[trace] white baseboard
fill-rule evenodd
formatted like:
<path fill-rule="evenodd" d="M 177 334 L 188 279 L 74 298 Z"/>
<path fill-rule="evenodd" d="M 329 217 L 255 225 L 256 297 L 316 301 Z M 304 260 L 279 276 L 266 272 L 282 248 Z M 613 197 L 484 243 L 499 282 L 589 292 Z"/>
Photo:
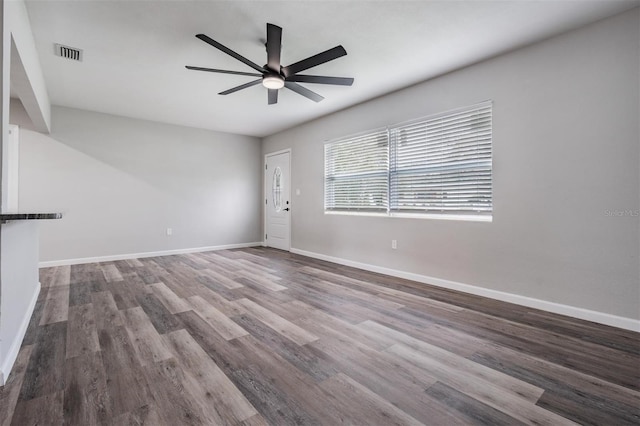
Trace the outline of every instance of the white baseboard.
<path fill-rule="evenodd" d="M 38 282 L 31 300 L 20 325 L 14 341 L 10 343 L 10 347 L 6 357 L 4 360 L 0 360 L 0 385 L 4 386 L 5 383 L 17 358 L 21 346 L 32 316 L 41 288 L 41 284 Z"/>
<path fill-rule="evenodd" d="M 302 250 L 291 248 L 291 252 L 297 254 L 369 271 L 423 283 L 485 297 L 567 316 L 585 320 L 633 331 L 640 332 L 640 321 L 633 319 L 581 308 L 509 293 L 457 282 L 373 265 Z"/>
<path fill-rule="evenodd" d="M 192 253 L 210 251 L 261 246 L 263 242 L 253 242 L 249 243 L 243 243 L 223 245 L 192 248 L 177 249 L 161 251 L 136 253 L 81 258 L 47 261 L 39 262 L 39 268 L 69 265 L 103 262 L 139 258 L 165 256 L 179 254 Z"/>

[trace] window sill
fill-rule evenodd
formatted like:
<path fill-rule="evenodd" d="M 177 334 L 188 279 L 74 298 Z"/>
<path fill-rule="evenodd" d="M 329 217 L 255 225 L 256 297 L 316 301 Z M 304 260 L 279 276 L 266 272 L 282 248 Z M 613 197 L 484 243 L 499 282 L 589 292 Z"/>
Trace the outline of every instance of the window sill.
<path fill-rule="evenodd" d="M 449 220 L 461 221 L 484 222 L 492 222 L 492 215 L 465 215 L 443 214 L 429 214 L 407 213 L 392 213 L 388 216 L 393 217 L 401 218 L 424 219 Z"/>
<path fill-rule="evenodd" d="M 473 222 L 492 222 L 492 215 L 464 215 L 442 214 L 429 214 L 407 213 L 383 213 L 347 211 L 325 211 L 324 215 L 331 215 L 358 216 L 398 218 L 442 220 L 468 221 Z"/>
<path fill-rule="evenodd" d="M 380 217 L 389 217 L 388 213 L 372 212 L 349 211 L 325 211 L 324 214 L 327 215 L 336 215 L 355 216 L 359 216 Z"/>

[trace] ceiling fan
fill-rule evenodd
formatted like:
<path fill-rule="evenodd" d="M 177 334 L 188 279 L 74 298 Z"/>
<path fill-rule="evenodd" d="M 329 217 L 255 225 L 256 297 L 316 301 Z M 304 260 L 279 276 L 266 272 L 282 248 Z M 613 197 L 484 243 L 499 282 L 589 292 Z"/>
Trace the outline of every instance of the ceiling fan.
<path fill-rule="evenodd" d="M 197 34 L 196 37 L 247 65 L 257 71 L 257 73 L 224 70 L 191 66 L 186 66 L 187 69 L 201 71 L 258 77 L 257 79 L 219 93 L 221 95 L 227 95 L 262 83 L 264 87 L 268 89 L 268 105 L 276 104 L 278 99 L 278 90 L 285 87 L 316 102 L 323 100 L 322 96 L 302 86 L 297 82 L 349 86 L 353 85 L 354 78 L 307 75 L 297 74 L 300 72 L 333 60 L 346 55 L 346 50 L 340 45 L 287 66 L 281 66 L 281 48 L 282 28 L 273 24 L 267 23 L 267 40 L 266 44 L 267 56 L 267 64 L 262 67 L 207 36 L 203 34 Z"/>

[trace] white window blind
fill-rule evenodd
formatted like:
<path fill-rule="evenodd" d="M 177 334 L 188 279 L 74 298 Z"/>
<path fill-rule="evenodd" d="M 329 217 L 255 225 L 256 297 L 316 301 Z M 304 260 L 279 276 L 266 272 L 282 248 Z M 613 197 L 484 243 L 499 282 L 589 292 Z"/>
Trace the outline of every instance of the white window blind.
<path fill-rule="evenodd" d="M 367 134 L 334 141 L 325 145 L 325 211 L 347 211 L 388 212 L 388 174 L 389 164 L 388 133 L 386 129 Z"/>
<path fill-rule="evenodd" d="M 492 211 L 492 103 L 489 101 L 470 107 L 390 127 L 384 130 L 331 142 L 325 145 L 325 211 L 354 211 L 383 212 L 389 214 L 437 214 L 461 216 L 490 216 Z"/>
<path fill-rule="evenodd" d="M 466 109 L 390 129 L 391 145 L 390 178 L 390 211 L 395 212 L 419 212 L 461 214 L 476 214 L 490 213 L 492 209 L 492 120 L 491 103 L 488 102 Z"/>

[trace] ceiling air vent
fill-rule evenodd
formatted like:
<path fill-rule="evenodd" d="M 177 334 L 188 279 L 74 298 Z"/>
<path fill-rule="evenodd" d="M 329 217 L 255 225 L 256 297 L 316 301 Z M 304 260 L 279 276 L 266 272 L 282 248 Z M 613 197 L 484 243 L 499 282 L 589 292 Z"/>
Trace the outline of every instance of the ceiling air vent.
<path fill-rule="evenodd" d="M 82 61 L 82 56 L 83 50 L 75 48 L 55 43 L 55 55 L 72 60 L 78 61 Z"/>

